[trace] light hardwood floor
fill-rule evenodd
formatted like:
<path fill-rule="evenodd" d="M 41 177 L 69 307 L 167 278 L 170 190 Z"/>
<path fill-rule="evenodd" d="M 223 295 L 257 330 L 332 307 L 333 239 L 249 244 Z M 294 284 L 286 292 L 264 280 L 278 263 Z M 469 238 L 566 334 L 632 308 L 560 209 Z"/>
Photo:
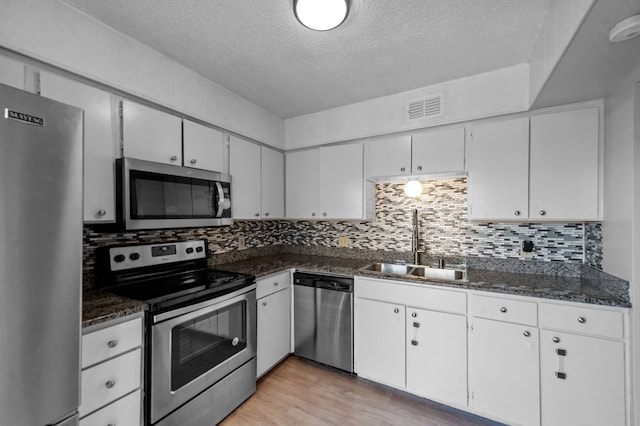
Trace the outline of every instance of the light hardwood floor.
<path fill-rule="evenodd" d="M 404 393 L 295 356 L 291 356 L 258 381 L 256 393 L 220 424 L 224 426 L 247 425 L 400 425 L 445 426 L 498 425 L 488 420 Z"/>

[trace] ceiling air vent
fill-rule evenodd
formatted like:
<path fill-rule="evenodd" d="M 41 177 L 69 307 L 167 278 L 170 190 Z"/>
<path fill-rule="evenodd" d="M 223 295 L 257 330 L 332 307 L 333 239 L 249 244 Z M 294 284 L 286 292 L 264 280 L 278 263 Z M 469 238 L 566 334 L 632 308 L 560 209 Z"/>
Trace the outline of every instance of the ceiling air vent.
<path fill-rule="evenodd" d="M 444 106 L 443 101 L 444 97 L 444 93 L 437 93 L 417 99 L 406 101 L 405 108 L 406 113 L 405 118 L 406 122 L 411 122 L 415 121 L 435 118 L 444 116 Z"/>

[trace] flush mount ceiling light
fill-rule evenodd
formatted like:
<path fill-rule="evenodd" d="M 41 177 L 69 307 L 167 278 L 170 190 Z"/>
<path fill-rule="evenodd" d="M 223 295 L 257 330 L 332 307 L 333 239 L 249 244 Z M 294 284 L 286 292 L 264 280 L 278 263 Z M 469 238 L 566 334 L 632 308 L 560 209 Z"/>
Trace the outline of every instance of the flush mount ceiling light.
<path fill-rule="evenodd" d="M 620 22 L 611 29 L 609 33 L 609 40 L 612 42 L 618 42 L 627 40 L 636 36 L 640 34 L 640 15 L 634 15 Z"/>
<path fill-rule="evenodd" d="M 330 30 L 337 27 L 346 19 L 349 9 L 349 0 L 294 0 L 294 8 L 295 16 L 301 24 L 313 30 L 322 31 Z"/>
<path fill-rule="evenodd" d="M 416 180 L 410 180 L 405 184 L 404 189 L 405 194 L 409 197 L 415 198 L 422 194 L 423 187 L 421 182 Z"/>

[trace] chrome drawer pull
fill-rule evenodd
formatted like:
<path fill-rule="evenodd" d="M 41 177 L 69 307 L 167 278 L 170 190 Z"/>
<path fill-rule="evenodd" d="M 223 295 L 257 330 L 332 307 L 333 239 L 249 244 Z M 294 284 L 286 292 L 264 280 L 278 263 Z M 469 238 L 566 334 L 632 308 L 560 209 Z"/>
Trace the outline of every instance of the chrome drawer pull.
<path fill-rule="evenodd" d="M 110 380 L 105 383 L 106 388 L 111 389 L 112 389 L 116 384 L 115 380 Z"/>
<path fill-rule="evenodd" d="M 414 318 L 417 317 L 417 313 L 415 312 L 414 312 L 410 315 Z"/>
<path fill-rule="evenodd" d="M 114 348 L 118 345 L 118 341 L 116 340 L 109 340 L 107 344 L 109 348 Z"/>
<path fill-rule="evenodd" d="M 586 323 L 586 318 L 581 316 L 580 315 L 577 319 L 578 322 L 582 324 Z"/>
<path fill-rule="evenodd" d="M 394 308 L 394 313 L 399 313 L 399 308 Z"/>
<path fill-rule="evenodd" d="M 524 331 L 523 334 L 525 337 L 530 337 L 531 335 L 532 334 L 528 331 Z"/>
<path fill-rule="evenodd" d="M 552 339 L 552 340 L 554 343 L 558 343 L 560 342 L 560 338 L 559 337 L 555 337 L 555 335 Z"/>
<path fill-rule="evenodd" d="M 505 313 L 507 312 L 507 308 L 505 307 L 501 307 L 500 310 L 501 313 Z"/>

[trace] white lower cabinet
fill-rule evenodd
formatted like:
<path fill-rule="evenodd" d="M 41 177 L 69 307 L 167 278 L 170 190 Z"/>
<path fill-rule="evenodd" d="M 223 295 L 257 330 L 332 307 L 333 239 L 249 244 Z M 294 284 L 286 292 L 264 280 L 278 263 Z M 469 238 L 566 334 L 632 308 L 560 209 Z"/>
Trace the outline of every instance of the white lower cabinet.
<path fill-rule="evenodd" d="M 451 290 L 428 285 L 355 276 L 354 347 L 354 368 L 358 376 L 508 424 L 532 426 L 597 425 L 623 426 L 629 424 L 628 399 L 625 380 L 628 312 L 624 309 L 579 303 L 547 301 L 543 299 L 504 295 L 468 290 Z"/>
<path fill-rule="evenodd" d="M 354 333 L 355 357 L 354 368 L 359 376 L 398 388 L 405 388 L 405 307 L 399 304 L 389 303 L 361 298 L 356 298 L 355 305 Z"/>
<path fill-rule="evenodd" d="M 625 344 L 623 340 L 623 319 L 622 312 L 581 306 L 567 306 L 542 303 L 541 308 L 541 406 L 542 425 L 604 425 L 617 426 L 626 424 L 625 369 Z"/>
<path fill-rule="evenodd" d="M 142 347 L 142 316 L 136 316 L 132 319 L 117 320 L 84 330 L 82 341 L 81 404 L 79 408 L 80 426 L 86 426 L 112 424 L 115 425 L 138 425 L 142 423 L 141 411 Z"/>
<path fill-rule="evenodd" d="M 272 276 L 257 281 L 257 377 L 261 377 L 290 353 L 291 332 L 291 300 L 290 271 Z"/>
<path fill-rule="evenodd" d="M 534 327 L 474 317 L 470 334 L 469 368 L 470 372 L 469 383 L 470 396 L 469 403 L 470 407 L 479 412 L 512 424 L 525 425 L 539 425 L 539 374 L 538 329 Z"/>
<path fill-rule="evenodd" d="M 467 406 L 467 319 L 465 315 L 459 315 L 413 308 L 407 308 L 406 336 L 407 341 L 406 366 L 406 387 L 409 392 L 431 399 L 461 407 Z"/>

